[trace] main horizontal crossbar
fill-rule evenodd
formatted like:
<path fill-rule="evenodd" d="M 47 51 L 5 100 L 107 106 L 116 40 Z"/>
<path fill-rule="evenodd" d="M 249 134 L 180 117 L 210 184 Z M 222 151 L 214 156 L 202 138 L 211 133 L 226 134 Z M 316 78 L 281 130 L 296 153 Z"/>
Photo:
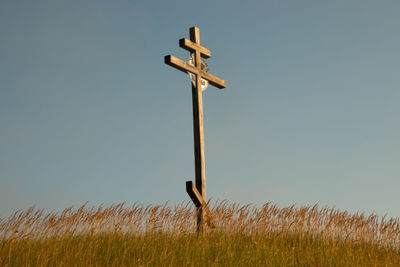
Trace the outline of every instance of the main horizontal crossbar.
<path fill-rule="evenodd" d="M 171 55 L 167 55 L 164 59 L 165 64 L 167 64 L 171 66 L 180 70 L 185 73 L 190 72 L 201 77 L 202 78 L 206 80 L 212 85 L 220 89 L 222 89 L 226 87 L 226 82 L 223 80 L 207 72 L 205 72 L 192 66 L 185 62 Z"/>

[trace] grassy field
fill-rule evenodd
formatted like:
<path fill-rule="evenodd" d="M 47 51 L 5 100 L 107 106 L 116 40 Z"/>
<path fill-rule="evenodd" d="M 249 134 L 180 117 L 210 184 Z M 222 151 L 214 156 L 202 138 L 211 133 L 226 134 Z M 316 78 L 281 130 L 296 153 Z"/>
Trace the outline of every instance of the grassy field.
<path fill-rule="evenodd" d="M 210 212 L 216 227 L 199 235 L 195 234 L 195 211 L 188 202 L 177 205 L 142 206 L 137 204 L 128 207 L 123 204 L 114 205 L 109 207 L 89 207 L 85 205 L 77 209 L 68 208 L 59 214 L 32 209 L 17 212 L 9 218 L 0 220 L 0 266 L 171 266 L 400 266 L 399 242 L 400 238 L 400 223 L 398 218 L 379 218 L 375 215 L 351 214 L 330 208 L 306 207 L 294 207 L 281 208 L 269 203 L 260 208 L 250 205 L 243 206 L 222 202 L 211 205 Z"/>

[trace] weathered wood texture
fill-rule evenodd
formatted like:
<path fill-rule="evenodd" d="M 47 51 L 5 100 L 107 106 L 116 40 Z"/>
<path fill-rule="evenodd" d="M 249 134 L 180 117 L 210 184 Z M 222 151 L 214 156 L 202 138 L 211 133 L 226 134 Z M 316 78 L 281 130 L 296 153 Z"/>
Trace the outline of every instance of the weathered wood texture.
<path fill-rule="evenodd" d="M 201 55 L 201 57 L 205 58 L 209 58 L 211 57 L 211 53 L 210 50 L 207 49 L 194 42 L 191 41 L 185 38 L 183 38 L 179 40 L 179 46 L 189 51 L 190 52 L 194 52 L 199 51 Z"/>
<path fill-rule="evenodd" d="M 212 85 L 220 89 L 226 88 L 226 83 L 225 81 L 206 72 L 201 69 L 201 57 L 206 58 L 211 57 L 211 52 L 200 45 L 200 35 L 198 27 L 193 27 L 189 29 L 190 36 L 190 40 L 184 38 L 179 40 L 179 45 L 190 52 L 194 57 L 195 61 L 193 66 L 171 55 L 165 56 L 164 61 L 167 64 L 177 69 L 186 73 L 190 72 L 194 74 L 196 78 L 196 85 L 192 85 L 193 124 L 194 134 L 194 147 L 195 169 L 195 178 L 196 176 L 195 187 L 191 181 L 186 182 L 186 188 L 187 192 L 197 208 L 198 212 L 198 231 L 202 231 L 204 222 L 210 222 L 210 219 L 204 220 L 207 213 L 206 196 L 205 162 L 204 145 L 203 114 L 202 92 L 201 85 L 201 80 L 202 78 L 206 80 Z"/>

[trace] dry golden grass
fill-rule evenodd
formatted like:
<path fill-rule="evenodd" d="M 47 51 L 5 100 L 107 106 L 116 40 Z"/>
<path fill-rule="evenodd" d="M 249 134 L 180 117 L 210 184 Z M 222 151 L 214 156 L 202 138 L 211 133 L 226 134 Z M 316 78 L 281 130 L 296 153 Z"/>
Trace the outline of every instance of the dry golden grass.
<path fill-rule="evenodd" d="M 347 266 L 362 264 L 400 266 L 399 244 L 400 238 L 399 218 L 380 218 L 373 214 L 368 216 L 363 213 L 351 214 L 327 207 L 295 207 L 280 208 L 268 202 L 260 208 L 253 205 L 230 204 L 222 200 L 210 206 L 210 213 L 216 227 L 199 236 L 195 234 L 195 211 L 190 202 L 172 205 L 143 206 L 138 203 L 128 207 L 123 203 L 106 207 L 90 207 L 86 204 L 75 210 L 71 207 L 58 214 L 32 208 L 25 211 L 18 211 L 7 219 L 0 219 L 0 265 L 28 265 L 32 262 L 43 264 L 69 265 L 76 261 L 84 265 L 111 264 L 150 265 L 162 262 L 171 266 L 177 265 L 194 266 L 239 264 L 254 261 L 254 265 L 285 266 L 295 266 L 312 263 L 318 266 L 334 266 L 343 265 L 347 262 L 353 263 Z M 221 256 L 216 251 L 226 251 Z M 102 261 L 93 260 L 105 258 Z"/>
<path fill-rule="evenodd" d="M 195 211 L 190 202 L 169 206 L 167 201 L 164 205 L 144 206 L 137 204 L 128 207 L 123 203 L 106 207 L 87 207 L 87 203 L 75 210 L 71 206 L 59 214 L 52 212 L 46 213 L 42 210 L 29 209 L 25 211 L 17 211 L 7 219 L 0 219 L 0 238 L 7 240 L 33 238 L 46 238 L 55 236 L 104 233 L 139 234 L 153 233 L 160 231 L 173 234 L 195 233 Z M 224 201 L 215 203 L 210 209 L 216 227 L 210 231 L 221 230 L 228 234 L 238 233 L 249 234 L 270 232 L 303 233 L 329 238 L 347 239 L 359 242 L 363 241 L 386 246 L 398 247 L 400 239 L 400 223 L 399 218 L 380 218 L 374 214 L 367 216 L 363 213 L 350 214 L 334 208 L 323 207 L 319 209 L 317 205 L 310 207 L 298 207 L 294 205 L 284 208 L 278 208 L 275 204 L 267 203 L 260 208 L 250 205 L 241 206 L 237 203 L 229 204 Z"/>

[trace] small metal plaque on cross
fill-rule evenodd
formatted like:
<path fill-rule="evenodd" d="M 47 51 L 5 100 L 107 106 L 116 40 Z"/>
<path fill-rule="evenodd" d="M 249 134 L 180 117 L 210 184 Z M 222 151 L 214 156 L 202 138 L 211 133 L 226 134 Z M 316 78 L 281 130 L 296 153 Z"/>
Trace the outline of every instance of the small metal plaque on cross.
<path fill-rule="evenodd" d="M 214 76 L 207 72 L 207 68 L 204 68 L 204 63 L 202 59 L 211 57 L 211 52 L 200 45 L 200 37 L 199 30 L 196 26 L 189 29 L 190 36 L 190 40 L 184 38 L 179 40 L 179 46 L 187 50 L 191 53 L 191 58 L 192 62 L 187 63 L 171 55 L 167 55 L 164 59 L 165 63 L 190 75 L 193 81 L 192 88 L 193 112 L 194 140 L 195 170 L 196 181 L 195 185 L 190 181 L 186 182 L 186 190 L 198 210 L 198 219 L 197 223 L 198 227 L 198 231 L 201 231 L 207 215 L 206 198 L 205 164 L 204 147 L 203 115 L 202 92 L 202 80 L 220 89 L 226 88 L 226 81 Z"/>

